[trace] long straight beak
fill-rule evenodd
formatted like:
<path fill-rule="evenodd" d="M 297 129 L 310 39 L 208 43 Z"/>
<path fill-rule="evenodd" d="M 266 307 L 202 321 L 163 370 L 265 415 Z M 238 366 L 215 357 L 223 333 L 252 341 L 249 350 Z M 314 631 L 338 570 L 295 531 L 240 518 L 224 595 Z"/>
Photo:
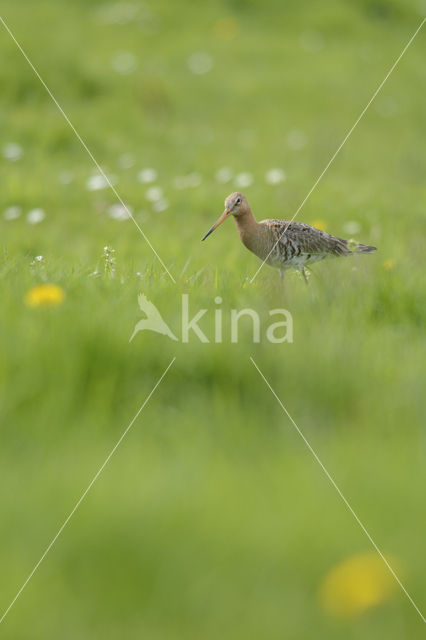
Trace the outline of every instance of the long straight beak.
<path fill-rule="evenodd" d="M 227 208 L 226 208 L 222 215 L 220 217 L 217 221 L 210 229 L 205 235 L 202 239 L 202 241 L 203 241 L 231 214 L 231 210 Z"/>

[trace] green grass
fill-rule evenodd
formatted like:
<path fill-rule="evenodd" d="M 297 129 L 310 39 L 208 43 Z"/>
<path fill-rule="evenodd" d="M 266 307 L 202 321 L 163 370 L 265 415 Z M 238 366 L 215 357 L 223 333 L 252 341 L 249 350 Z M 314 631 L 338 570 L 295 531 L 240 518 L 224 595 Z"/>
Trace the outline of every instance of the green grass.
<path fill-rule="evenodd" d="M 222 166 L 254 174 L 253 185 L 244 190 L 257 217 L 291 217 L 421 21 L 418 3 L 397 1 L 302 3 L 247 0 L 200 3 L 159 1 L 124 25 L 102 22 L 108 2 L 4 1 L 0 12 L 101 165 L 117 178 L 116 188 L 176 279 L 174 286 L 131 221 L 114 221 L 106 212 L 117 201 L 111 190 L 87 191 L 86 184 L 95 167 L 4 29 L 0 31 L 1 68 L 0 145 L 18 142 L 24 151 L 18 163 L 1 159 L 1 210 L 19 205 L 24 213 L 14 221 L 0 217 L 1 250 L 0 469 L 2 500 L 0 610 L 5 610 L 48 544 L 172 358 L 175 363 L 99 479 L 2 624 L 3 638 L 229 638 L 418 638 L 423 627 L 420 618 L 399 587 L 388 602 L 351 620 L 334 620 L 323 610 L 316 594 L 323 577 L 339 561 L 372 546 L 248 359 L 253 357 L 383 552 L 396 560 L 401 579 L 418 606 L 425 611 L 424 554 L 425 511 L 424 363 L 426 359 L 424 287 L 426 164 L 425 32 L 419 35 L 299 215 L 301 221 L 323 220 L 330 232 L 345 236 L 348 221 L 359 223 L 358 240 L 379 246 L 378 254 L 314 264 L 309 289 L 296 274 L 289 274 L 284 292 L 277 272 L 265 267 L 252 285 L 248 282 L 260 263 L 241 245 L 230 221 L 201 244 L 200 239 L 223 210 L 223 201 L 235 185 L 216 183 L 215 172 Z M 180 333 L 180 294 L 189 293 L 191 310 L 209 309 L 200 326 L 213 338 L 214 296 L 221 295 L 223 312 L 250 307 L 258 310 L 264 327 L 270 309 L 284 306 L 293 313 L 294 344 L 252 344 L 249 323 L 243 326 L 239 344 L 231 344 L 226 322 L 224 344 L 177 343 L 157 334 L 141 333 L 127 343 L 141 312 L 136 304 L 139 291 L 153 301 L 176 333 Z M 58 283 L 67 294 L 59 308 L 31 309 L 24 304 L 25 292 L 40 282 Z M 169 207 L 155 213 L 136 177 L 143 167 L 155 167 Z M 215 64 L 207 74 L 190 73 L 187 58 L 196 51 L 208 52 Z M 138 63 L 133 74 L 119 75 L 110 63 L 122 51 L 132 52 Z M 105 275 L 102 254 L 105 244 L 116 249 L 116 276 Z M 228 41 L 217 37 L 218 19 L 234 19 L 237 37 Z M 197 171 L 202 185 L 178 191 L 173 178 Z M 274 187 L 263 176 L 271 167 L 283 167 L 288 180 Z M 296 151 L 287 144 L 290 131 L 303 131 L 307 145 Z M 24 215 L 39 206 L 47 213 L 41 224 L 29 225 Z M 306 49 L 307 31 L 323 45 L 317 52 Z M 133 153 L 135 166 L 120 169 L 120 155 Z M 58 181 L 62 171 L 71 171 L 75 179 L 65 186 Z M 37 255 L 45 256 L 43 266 L 30 266 Z"/>

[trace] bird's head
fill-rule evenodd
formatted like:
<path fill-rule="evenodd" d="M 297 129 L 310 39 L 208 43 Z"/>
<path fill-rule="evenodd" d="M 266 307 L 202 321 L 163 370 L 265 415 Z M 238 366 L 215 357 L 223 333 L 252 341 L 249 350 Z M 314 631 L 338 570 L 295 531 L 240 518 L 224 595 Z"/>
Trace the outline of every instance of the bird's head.
<path fill-rule="evenodd" d="M 231 194 L 226 198 L 225 203 L 225 209 L 223 213 L 217 221 L 202 239 L 205 240 L 224 220 L 232 215 L 236 218 L 240 217 L 244 215 L 250 211 L 250 207 L 246 198 L 241 192 L 236 192 Z"/>

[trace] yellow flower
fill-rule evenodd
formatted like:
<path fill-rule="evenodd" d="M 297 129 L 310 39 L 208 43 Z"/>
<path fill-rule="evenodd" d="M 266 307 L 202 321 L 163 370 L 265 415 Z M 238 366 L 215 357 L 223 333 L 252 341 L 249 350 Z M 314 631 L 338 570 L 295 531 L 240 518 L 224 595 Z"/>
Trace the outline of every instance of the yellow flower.
<path fill-rule="evenodd" d="M 322 231 L 326 231 L 327 226 L 325 222 L 322 220 L 316 220 L 310 224 L 312 226 Z"/>
<path fill-rule="evenodd" d="M 395 264 L 395 260 L 391 259 L 386 259 L 382 264 L 383 268 L 388 271 L 392 270 L 394 268 Z"/>
<path fill-rule="evenodd" d="M 26 305 L 30 307 L 49 306 L 57 306 L 61 304 L 65 297 L 65 291 L 60 287 L 53 284 L 40 284 L 30 289 L 25 296 L 24 300 Z"/>
<path fill-rule="evenodd" d="M 368 552 L 355 555 L 343 561 L 329 571 L 322 582 L 319 591 L 319 598 L 324 609 L 331 615 L 338 617 L 353 617 L 359 615 L 368 609 L 385 601 L 392 595 L 396 585 L 395 580 L 387 567 L 379 555 L 373 552 Z"/>

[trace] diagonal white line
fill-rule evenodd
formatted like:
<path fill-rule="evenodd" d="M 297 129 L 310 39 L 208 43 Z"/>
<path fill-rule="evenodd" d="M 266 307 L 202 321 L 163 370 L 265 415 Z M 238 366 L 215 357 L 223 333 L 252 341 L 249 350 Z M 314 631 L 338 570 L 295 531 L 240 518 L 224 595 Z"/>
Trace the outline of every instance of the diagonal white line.
<path fill-rule="evenodd" d="M 0 21 L 33 71 L 66 121 L 100 173 L 113 192 L 116 197 L 126 212 L 128 216 L 133 222 L 148 245 L 174 284 L 176 284 L 175 280 L 146 235 L 118 193 L 116 189 L 97 161 L 88 147 L 53 94 L 28 56 L 2 17 L 0 15 Z"/>
<path fill-rule="evenodd" d="M 252 357 L 250 355 L 250 360 L 264 381 L 295 428 L 309 450 L 322 469 L 325 474 L 332 485 L 371 543 L 411 603 L 425 623 L 426 619 L 402 583 L 384 555 L 373 539 L 368 531 L 330 474 L 292 417 L 289 413 L 272 387 Z"/>
<path fill-rule="evenodd" d="M 79 507 L 94 484 L 123 440 L 146 405 L 164 378 L 176 359 L 175 356 L 169 364 L 127 427 L 99 469 L 96 473 L 83 493 L 63 523 L 54 537 L 51 541 L 25 581 L 9 605 L 0 618 L 0 624 L 1 624 L 43 561 L 70 520 Z"/>
<path fill-rule="evenodd" d="M 423 26 L 426 21 L 426 18 L 424 18 L 388 72 L 353 125 L 350 129 L 341 143 L 312 187 L 286 226 L 282 234 L 275 243 L 265 259 L 263 261 L 250 281 L 250 285 L 252 283 L 278 244 L 284 236 L 289 226 L 298 214 L 329 168 L 368 109 L 392 73 Z"/>

